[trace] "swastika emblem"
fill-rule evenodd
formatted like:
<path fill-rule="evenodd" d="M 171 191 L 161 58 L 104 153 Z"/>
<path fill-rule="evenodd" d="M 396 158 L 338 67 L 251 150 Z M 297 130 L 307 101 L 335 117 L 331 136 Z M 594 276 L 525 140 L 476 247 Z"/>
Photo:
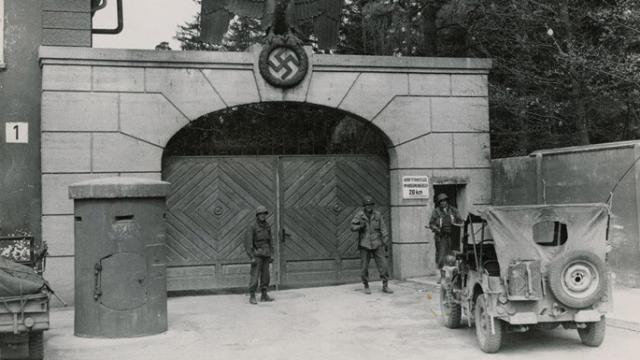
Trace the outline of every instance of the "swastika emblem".
<path fill-rule="evenodd" d="M 273 76 L 282 80 L 286 80 L 294 75 L 299 71 L 300 62 L 295 52 L 287 48 L 281 47 L 271 52 L 269 56 L 269 71 Z"/>
<path fill-rule="evenodd" d="M 262 76 L 271 86 L 283 88 L 289 88 L 295 86 L 302 81 L 305 77 L 309 68 L 309 59 L 303 47 L 294 41 L 288 41 L 280 36 L 276 36 L 270 43 L 263 48 L 260 54 L 258 67 Z"/>

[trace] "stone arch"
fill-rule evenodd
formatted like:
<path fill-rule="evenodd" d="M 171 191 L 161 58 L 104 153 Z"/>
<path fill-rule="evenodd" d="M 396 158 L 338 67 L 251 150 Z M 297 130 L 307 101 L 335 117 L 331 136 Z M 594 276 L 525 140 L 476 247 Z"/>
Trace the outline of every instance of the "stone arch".
<path fill-rule="evenodd" d="M 259 102 L 284 101 L 321 105 L 351 113 L 379 128 L 389 139 L 389 168 L 391 182 L 392 226 L 394 237 L 394 273 L 400 278 L 428 274 L 434 267 L 431 257 L 432 235 L 422 226 L 432 205 L 425 199 L 403 199 L 400 182 L 404 176 L 426 175 L 436 184 L 466 183 L 466 202 L 473 208 L 490 202 L 491 174 L 489 155 L 489 135 L 487 75 L 492 63 L 488 59 L 404 58 L 370 56 L 310 54 L 310 69 L 304 80 L 296 87 L 285 91 L 266 84 L 257 71 L 257 52 L 234 53 L 216 52 L 177 52 L 57 47 L 42 47 L 39 52 L 42 75 L 41 165 L 42 193 L 42 236 L 50 246 L 52 274 L 49 281 L 67 297 L 71 297 L 72 282 L 66 277 L 73 265 L 73 205 L 67 195 L 67 186 L 74 182 L 108 176 L 139 176 L 161 178 L 162 154 L 167 142 L 180 129 L 203 114 L 238 105 Z"/>
<path fill-rule="evenodd" d="M 386 222 L 390 223 L 390 193 L 388 164 L 390 139 L 371 122 L 341 110 L 299 102 L 263 102 L 261 106 L 238 106 L 236 110 L 213 112 L 195 120 L 175 134 L 165 147 L 162 164 L 162 179 L 172 184 L 167 200 L 167 247 L 170 291 L 184 289 L 174 278 L 179 277 L 196 289 L 214 288 L 241 285 L 238 276 L 245 276 L 248 266 L 240 266 L 247 258 L 241 248 L 244 228 L 256 218 L 252 210 L 258 205 L 267 206 L 275 239 L 281 239 L 279 234 L 288 232 L 288 241 L 276 240 L 274 265 L 276 280 L 283 286 L 304 286 L 357 281 L 357 266 L 358 250 L 349 223 L 359 208 L 365 195 L 373 196 Z M 205 280 L 192 271 L 195 267 L 213 274 Z M 317 275 L 318 266 L 325 270 Z"/>
<path fill-rule="evenodd" d="M 395 159 L 394 157 L 396 153 L 393 150 L 393 142 L 387 133 L 375 123 L 351 112 L 324 105 L 320 105 L 307 102 L 255 102 L 257 103 L 239 104 L 235 105 L 234 108 L 241 108 L 246 106 L 250 106 L 258 104 L 266 104 L 287 103 L 295 105 L 299 105 L 312 107 L 314 109 L 322 109 L 334 112 L 336 117 L 343 116 L 363 124 L 366 129 L 374 130 L 373 137 L 379 137 L 384 147 L 385 158 L 390 161 Z M 171 142 L 182 130 L 187 129 L 190 125 L 207 120 L 207 117 L 214 116 L 230 109 L 228 108 L 222 108 L 206 114 L 196 119 L 190 121 L 176 131 L 170 136 L 167 134 L 166 138 L 170 138 L 163 145 L 165 154 Z M 321 119 L 315 119 L 318 121 Z"/>

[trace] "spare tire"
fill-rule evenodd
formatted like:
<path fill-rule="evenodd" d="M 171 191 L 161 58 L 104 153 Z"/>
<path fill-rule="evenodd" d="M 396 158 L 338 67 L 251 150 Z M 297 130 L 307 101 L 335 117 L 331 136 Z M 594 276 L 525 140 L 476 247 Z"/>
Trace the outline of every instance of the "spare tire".
<path fill-rule="evenodd" d="M 550 264 L 548 273 L 549 279 L 549 286 L 551 291 L 558 301 L 567 306 L 573 308 L 585 308 L 599 301 L 605 293 L 607 289 L 607 271 L 605 261 L 593 253 L 588 251 L 579 250 L 570 252 L 556 259 Z"/>

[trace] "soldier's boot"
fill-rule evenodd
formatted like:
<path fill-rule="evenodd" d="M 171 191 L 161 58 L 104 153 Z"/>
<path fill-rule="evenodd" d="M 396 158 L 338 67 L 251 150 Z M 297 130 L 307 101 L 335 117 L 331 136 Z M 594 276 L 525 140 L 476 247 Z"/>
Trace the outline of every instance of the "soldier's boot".
<path fill-rule="evenodd" d="M 442 281 L 445 277 L 445 273 L 443 269 L 440 269 L 440 276 L 437 281 L 438 286 L 439 285 L 443 282 Z"/>
<path fill-rule="evenodd" d="M 395 292 L 389 288 L 387 282 L 383 282 L 382 292 L 385 293 L 389 294 L 393 294 Z"/>
<path fill-rule="evenodd" d="M 371 293 L 371 291 L 369 287 L 368 283 L 364 283 L 364 293 L 368 295 L 372 294 Z"/>
<path fill-rule="evenodd" d="M 274 298 L 270 297 L 267 293 L 267 290 L 262 290 L 260 301 L 266 302 L 270 302 L 274 301 Z"/>
<path fill-rule="evenodd" d="M 253 305 L 257 304 L 257 302 L 255 292 L 251 292 L 250 294 L 250 298 L 249 300 L 250 304 L 255 304 Z"/>

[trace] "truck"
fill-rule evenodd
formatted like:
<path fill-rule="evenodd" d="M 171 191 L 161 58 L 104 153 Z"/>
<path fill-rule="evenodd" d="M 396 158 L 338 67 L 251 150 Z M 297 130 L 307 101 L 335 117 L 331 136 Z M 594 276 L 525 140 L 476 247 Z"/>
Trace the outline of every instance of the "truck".
<path fill-rule="evenodd" d="M 49 312 L 50 288 L 42 276 L 45 269 L 47 249 L 46 245 L 36 248 L 33 236 L 2 236 L 0 240 L 0 359 L 19 359 L 42 360 L 44 356 L 44 345 L 43 332 L 49 328 Z"/>

